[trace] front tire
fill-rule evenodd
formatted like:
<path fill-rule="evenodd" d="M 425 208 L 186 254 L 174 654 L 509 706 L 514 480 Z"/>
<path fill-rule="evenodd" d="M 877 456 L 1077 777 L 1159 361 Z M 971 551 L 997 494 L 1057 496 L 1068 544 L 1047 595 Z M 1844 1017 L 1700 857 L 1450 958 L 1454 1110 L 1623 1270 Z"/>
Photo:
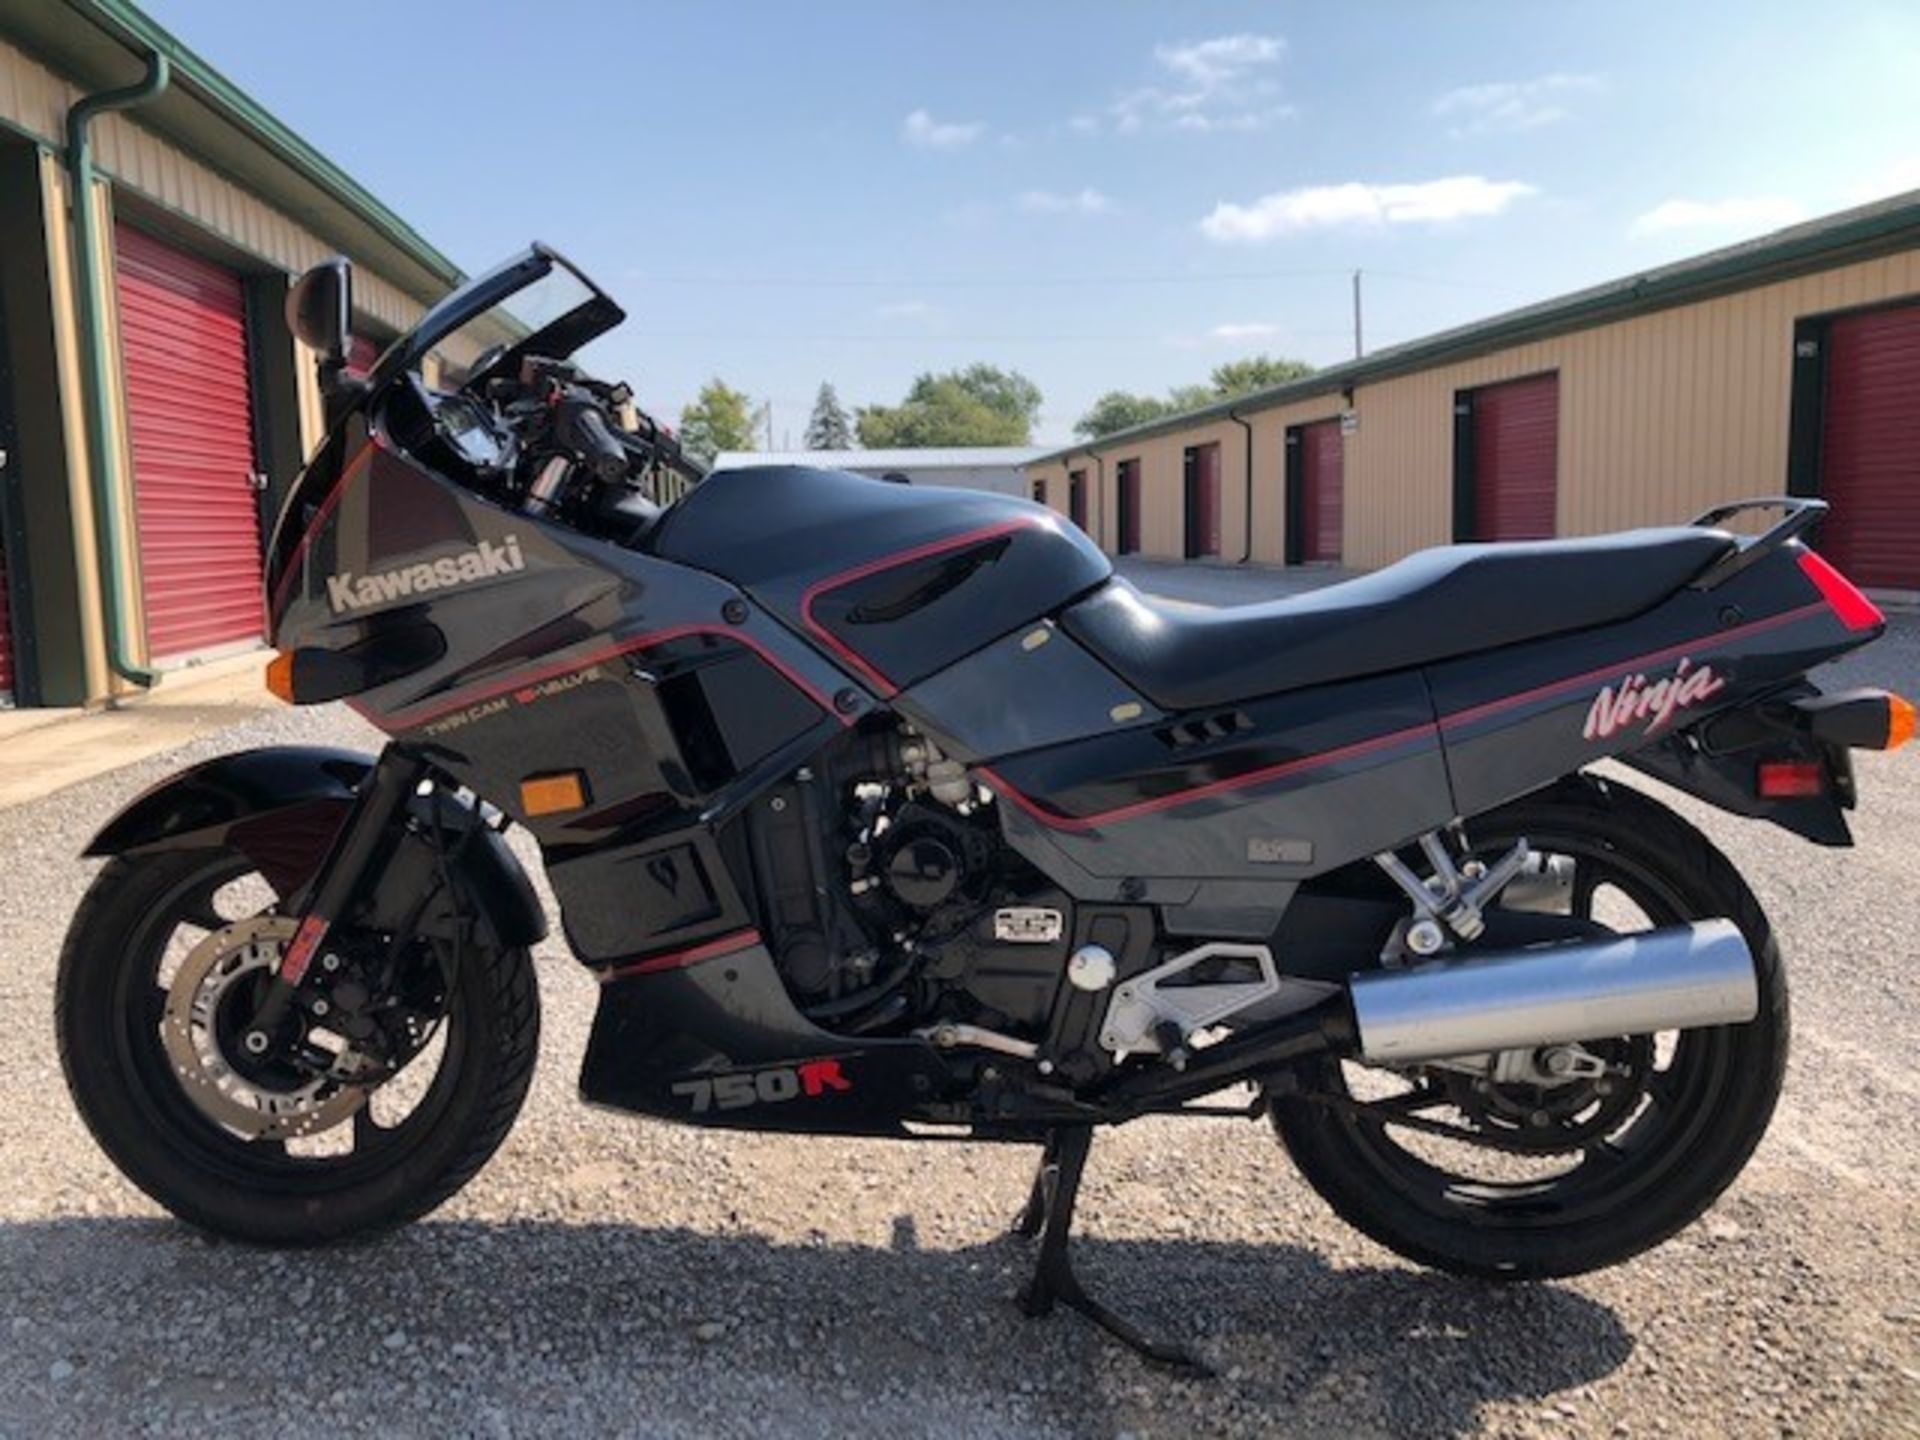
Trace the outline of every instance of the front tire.
<path fill-rule="evenodd" d="M 272 898 L 243 856 L 223 849 L 116 857 L 96 876 L 71 925 L 59 966 L 55 1003 L 59 1051 L 70 1092 L 86 1124 L 114 1164 L 150 1197 L 192 1225 L 235 1239 L 275 1245 L 315 1244 L 361 1236 L 405 1223 L 437 1207 L 469 1181 L 504 1140 L 525 1098 L 536 1058 L 539 1008 L 530 956 L 522 949 L 495 951 L 470 942 L 462 950 L 434 1054 L 423 1051 L 354 1112 L 350 1122 L 312 1140 L 248 1139 L 213 1120 L 189 1094 L 161 1037 L 167 1001 L 166 968 L 197 940 L 244 922 Z M 383 1124 L 381 1096 L 409 1093 L 413 1108 Z"/>
<path fill-rule="evenodd" d="M 1604 885 L 1616 887 L 1653 926 L 1724 916 L 1739 925 L 1756 961 L 1759 1015 L 1747 1024 L 1675 1033 L 1664 1069 L 1649 1065 L 1647 1098 L 1619 1127 L 1579 1148 L 1563 1174 L 1540 1174 L 1508 1153 L 1492 1162 L 1493 1179 L 1468 1166 L 1469 1145 L 1411 1133 L 1346 1104 L 1358 1067 L 1329 1061 L 1307 1083 L 1309 1094 L 1274 1101 L 1272 1119 L 1298 1170 L 1343 1219 L 1389 1248 L 1418 1263 L 1464 1275 L 1507 1281 L 1566 1276 L 1616 1264 L 1665 1240 L 1704 1212 L 1739 1174 L 1766 1130 L 1782 1084 L 1789 1036 L 1787 987 L 1778 948 L 1761 907 L 1729 861 L 1696 829 L 1651 798 L 1584 775 L 1468 823 L 1476 853 L 1493 854 L 1525 836 L 1537 850 L 1575 857 L 1575 895 L 1584 882 L 1589 918 Z M 1620 1039 L 1611 1054 L 1654 1054 L 1650 1039 Z"/>

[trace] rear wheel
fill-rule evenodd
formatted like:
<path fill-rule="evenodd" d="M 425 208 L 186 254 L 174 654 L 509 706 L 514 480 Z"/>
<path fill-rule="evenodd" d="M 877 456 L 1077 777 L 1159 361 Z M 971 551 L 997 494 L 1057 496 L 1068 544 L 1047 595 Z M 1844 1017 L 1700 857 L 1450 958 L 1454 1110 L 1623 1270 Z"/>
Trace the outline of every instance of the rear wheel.
<path fill-rule="evenodd" d="M 1778 949 L 1761 908 L 1729 862 L 1694 828 L 1648 796 L 1583 777 L 1468 823 L 1474 854 L 1490 859 L 1522 838 L 1553 861 L 1563 882 L 1556 909 L 1622 932 L 1724 916 L 1739 925 L 1756 959 L 1761 1007 L 1748 1024 L 1596 1041 L 1581 1047 L 1592 1072 L 1572 1081 L 1535 1075 L 1502 1081 L 1435 1066 L 1391 1070 L 1327 1061 L 1309 1083 L 1311 1093 L 1275 1101 L 1272 1115 L 1280 1136 L 1304 1176 L 1345 1220 L 1409 1259 L 1454 1272 L 1504 1280 L 1569 1275 L 1613 1264 L 1657 1244 L 1700 1215 L 1739 1174 L 1766 1129 L 1782 1082 L 1788 1042 L 1787 990 Z"/>
<path fill-rule="evenodd" d="M 55 997 L 59 1045 L 69 1088 L 86 1123 L 111 1159 L 142 1190 L 185 1221 L 237 1239 L 278 1244 L 319 1243 L 395 1226 L 434 1209 L 470 1179 L 504 1139 L 525 1097 L 537 1049 L 538 1003 L 530 959 L 524 950 L 493 951 L 469 942 L 456 957 L 423 946 L 385 967 L 381 948 L 365 942 L 305 1038 L 313 1046 L 340 1045 L 342 1077 L 361 1062 L 360 1040 L 376 1027 L 389 1061 L 339 1079 L 248 1053 L 243 1025 L 292 932 L 292 923 L 273 914 L 275 898 L 244 856 L 223 849 L 119 857 L 104 867 L 81 904 L 63 951 Z"/>

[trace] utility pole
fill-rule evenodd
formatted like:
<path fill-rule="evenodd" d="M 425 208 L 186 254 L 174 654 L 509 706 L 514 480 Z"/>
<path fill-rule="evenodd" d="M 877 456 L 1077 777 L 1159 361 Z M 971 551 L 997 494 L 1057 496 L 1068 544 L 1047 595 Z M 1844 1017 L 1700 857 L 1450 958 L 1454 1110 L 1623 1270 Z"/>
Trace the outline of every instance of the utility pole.
<path fill-rule="evenodd" d="M 1354 359 L 1360 359 L 1363 354 L 1362 308 L 1362 271 L 1355 269 L 1352 275 L 1352 296 Z"/>
<path fill-rule="evenodd" d="M 764 402 L 765 448 L 768 453 L 773 452 L 773 403 L 770 397 Z"/>

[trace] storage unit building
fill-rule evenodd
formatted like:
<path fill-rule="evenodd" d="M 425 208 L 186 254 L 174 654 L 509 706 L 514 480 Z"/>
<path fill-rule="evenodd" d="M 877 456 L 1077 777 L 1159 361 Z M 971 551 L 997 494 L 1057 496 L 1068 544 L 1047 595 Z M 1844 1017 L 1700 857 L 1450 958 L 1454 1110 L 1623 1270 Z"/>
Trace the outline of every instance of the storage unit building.
<path fill-rule="evenodd" d="M 1090 533 L 1110 551 L 1215 563 L 1339 563 L 1367 569 L 1454 539 L 1522 539 L 1680 522 L 1728 500 L 1775 492 L 1827 497 L 1836 511 L 1817 541 L 1869 587 L 1920 595 L 1920 191 L 1832 215 L 1761 238 L 1332 366 L 1304 379 L 1049 453 L 1028 469 L 1040 481 L 1091 470 Z M 1217 446 L 1218 499 L 1197 538 L 1194 455 Z M 1138 517 L 1123 526 L 1122 481 Z M 1050 504 L 1063 504 L 1064 485 L 1049 484 Z"/>
<path fill-rule="evenodd" d="M 127 0 L 0 0 L 0 704 L 96 704 L 143 688 L 168 670 L 263 643 L 262 540 L 280 495 L 322 432 L 315 357 L 294 342 L 281 313 L 290 278 L 333 253 L 353 261 L 356 359 L 362 363 L 463 278 L 455 267 L 373 197 Z M 83 96 L 145 84 L 134 104 L 95 116 L 77 157 L 68 131 Z"/>

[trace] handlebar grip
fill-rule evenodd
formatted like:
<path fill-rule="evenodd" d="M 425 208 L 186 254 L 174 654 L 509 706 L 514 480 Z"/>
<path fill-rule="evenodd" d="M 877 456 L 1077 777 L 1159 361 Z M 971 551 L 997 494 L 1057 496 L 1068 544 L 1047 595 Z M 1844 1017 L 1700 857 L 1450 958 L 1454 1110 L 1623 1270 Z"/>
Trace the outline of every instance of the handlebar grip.
<path fill-rule="evenodd" d="M 594 478 L 604 482 L 617 482 L 626 476 L 629 464 L 628 452 L 611 431 L 597 406 L 589 402 L 569 406 L 565 442 L 578 451 Z"/>

